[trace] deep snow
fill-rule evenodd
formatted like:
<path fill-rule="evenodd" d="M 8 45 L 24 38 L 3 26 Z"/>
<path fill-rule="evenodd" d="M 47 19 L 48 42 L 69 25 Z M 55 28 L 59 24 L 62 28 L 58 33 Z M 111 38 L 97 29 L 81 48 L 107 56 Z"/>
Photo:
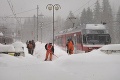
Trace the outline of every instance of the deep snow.
<path fill-rule="evenodd" d="M 25 57 L 19 56 L 21 57 L 15 57 L 10 55 L 4 54 L 0 54 L 0 80 L 120 80 L 120 75 L 119 77 L 120 71 L 120 53 L 118 53 L 106 54 L 100 51 L 101 49 L 103 50 L 110 49 L 112 47 L 113 50 L 117 48 L 119 49 L 120 45 L 119 44 L 113 45 L 103 46 L 103 47 L 97 50 L 93 50 L 92 52 L 86 53 L 81 53 L 70 55 L 69 55 L 59 47 L 57 46 L 55 46 L 55 55 L 57 56 L 53 56 L 53 61 L 44 61 L 45 55 L 46 51 L 45 53 L 44 43 L 36 42 L 36 46 L 35 51 L 33 56 L 29 54 L 28 53 L 27 49 L 25 44 L 23 44 L 25 48 Z M 4 48 L 2 46 L 0 43 L 0 48 L 0 49 Z M 118 47 L 115 47 L 116 46 Z"/>

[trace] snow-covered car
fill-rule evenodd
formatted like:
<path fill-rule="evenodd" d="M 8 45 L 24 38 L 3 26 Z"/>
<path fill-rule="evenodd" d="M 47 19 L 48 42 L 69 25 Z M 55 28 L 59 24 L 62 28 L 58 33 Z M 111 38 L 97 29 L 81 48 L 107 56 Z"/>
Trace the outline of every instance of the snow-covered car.
<path fill-rule="evenodd" d="M 15 51 L 17 54 L 14 55 L 17 56 L 25 56 L 24 50 L 24 46 L 22 42 L 16 42 L 12 43 L 13 47 L 14 45 Z"/>
<path fill-rule="evenodd" d="M 108 54 L 116 53 L 120 53 L 120 44 L 108 44 L 110 45 L 106 45 L 100 48 L 100 52 L 101 51 Z"/>
<path fill-rule="evenodd" d="M 8 53 L 6 52 L 15 52 L 15 50 L 14 46 L 10 45 L 6 45 L 0 44 L 0 53 L 4 52 Z"/>
<path fill-rule="evenodd" d="M 23 43 L 17 42 L 14 43 L 10 45 L 6 45 L 0 44 L 0 53 L 9 54 L 15 56 L 25 56 Z"/>

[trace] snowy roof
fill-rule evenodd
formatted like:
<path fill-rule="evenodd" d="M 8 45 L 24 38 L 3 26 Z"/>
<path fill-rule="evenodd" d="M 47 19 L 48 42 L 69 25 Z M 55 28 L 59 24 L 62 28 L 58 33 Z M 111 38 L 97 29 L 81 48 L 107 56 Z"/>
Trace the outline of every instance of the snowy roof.
<path fill-rule="evenodd" d="M 86 24 L 86 29 L 106 29 L 106 26 L 102 24 Z"/>

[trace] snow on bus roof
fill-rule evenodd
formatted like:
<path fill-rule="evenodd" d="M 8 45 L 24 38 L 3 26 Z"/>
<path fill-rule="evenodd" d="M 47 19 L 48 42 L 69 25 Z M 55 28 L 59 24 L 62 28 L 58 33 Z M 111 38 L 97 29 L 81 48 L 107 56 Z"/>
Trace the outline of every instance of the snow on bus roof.
<path fill-rule="evenodd" d="M 86 24 L 86 29 L 106 29 L 106 26 L 102 24 Z"/>

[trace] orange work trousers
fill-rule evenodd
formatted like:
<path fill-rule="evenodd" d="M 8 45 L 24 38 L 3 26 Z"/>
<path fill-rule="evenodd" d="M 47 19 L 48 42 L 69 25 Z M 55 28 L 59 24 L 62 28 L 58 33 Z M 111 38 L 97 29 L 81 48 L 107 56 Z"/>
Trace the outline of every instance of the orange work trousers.
<path fill-rule="evenodd" d="M 73 54 L 73 50 L 69 50 L 69 53 L 70 55 Z"/>
<path fill-rule="evenodd" d="M 49 55 L 50 55 L 49 60 L 52 61 L 52 52 L 46 51 L 46 55 L 45 62 L 47 60 Z"/>

